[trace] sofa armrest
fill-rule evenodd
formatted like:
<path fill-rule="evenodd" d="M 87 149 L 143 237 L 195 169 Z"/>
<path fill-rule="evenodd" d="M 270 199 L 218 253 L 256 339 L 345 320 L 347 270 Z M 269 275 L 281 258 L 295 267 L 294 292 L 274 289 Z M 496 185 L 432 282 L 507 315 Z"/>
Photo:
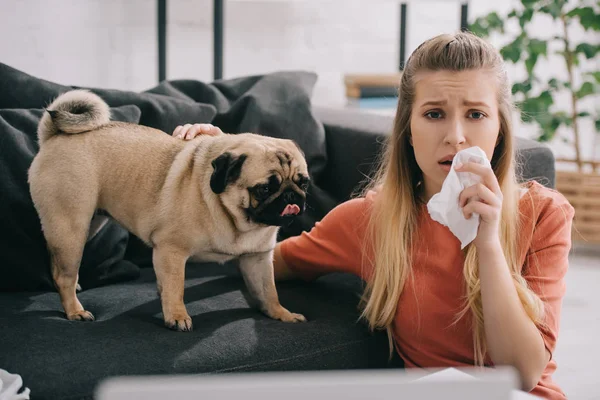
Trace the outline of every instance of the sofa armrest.
<path fill-rule="evenodd" d="M 517 137 L 516 140 L 516 150 L 517 172 L 520 181 L 536 180 L 541 184 L 550 188 L 555 188 L 555 158 L 553 153 L 547 145 L 533 140 Z"/>
<path fill-rule="evenodd" d="M 315 115 L 325 126 L 328 163 L 322 179 L 321 186 L 326 188 L 339 202 L 347 200 L 358 187 L 374 172 L 388 136 L 392 132 L 393 122 L 393 117 L 366 112 L 354 109 L 338 109 L 322 107 L 314 107 Z M 553 154 L 547 146 L 532 140 L 516 137 L 516 148 L 518 164 L 517 171 L 521 181 L 535 180 L 548 187 L 554 188 L 555 182 L 555 162 Z"/>

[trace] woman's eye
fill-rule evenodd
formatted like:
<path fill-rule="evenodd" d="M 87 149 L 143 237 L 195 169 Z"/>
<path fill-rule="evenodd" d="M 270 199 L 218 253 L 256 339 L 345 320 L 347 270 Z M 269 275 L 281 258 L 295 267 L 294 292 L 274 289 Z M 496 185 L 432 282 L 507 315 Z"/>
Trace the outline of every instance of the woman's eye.
<path fill-rule="evenodd" d="M 438 111 L 430 111 L 426 113 L 425 116 L 431 119 L 439 119 L 442 117 L 442 113 Z"/>
<path fill-rule="evenodd" d="M 474 111 L 470 113 L 470 117 L 477 120 L 479 119 L 483 119 L 485 116 L 482 112 L 476 111 Z"/>

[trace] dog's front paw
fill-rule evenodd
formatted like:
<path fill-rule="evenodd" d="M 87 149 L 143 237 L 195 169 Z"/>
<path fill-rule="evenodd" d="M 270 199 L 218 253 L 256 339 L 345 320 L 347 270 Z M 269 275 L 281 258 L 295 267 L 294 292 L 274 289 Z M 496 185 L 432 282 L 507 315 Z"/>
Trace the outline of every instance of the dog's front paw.
<path fill-rule="evenodd" d="M 94 321 L 95 319 L 92 313 L 88 311 L 84 310 L 82 310 L 67 315 L 68 320 L 85 321 Z"/>
<path fill-rule="evenodd" d="M 193 329 L 191 317 L 186 313 L 173 313 L 169 318 L 165 318 L 164 323 L 165 321 L 165 326 L 172 330 L 186 332 L 192 331 Z"/>
<path fill-rule="evenodd" d="M 299 322 L 305 322 L 307 321 L 305 317 L 301 314 L 294 313 L 288 312 L 287 314 L 283 315 L 280 319 L 281 321 L 286 322 L 296 323 Z"/>
<path fill-rule="evenodd" d="M 282 307 L 280 307 L 267 313 L 267 315 L 274 319 L 289 323 L 306 322 L 306 318 L 300 314 L 293 313 Z"/>

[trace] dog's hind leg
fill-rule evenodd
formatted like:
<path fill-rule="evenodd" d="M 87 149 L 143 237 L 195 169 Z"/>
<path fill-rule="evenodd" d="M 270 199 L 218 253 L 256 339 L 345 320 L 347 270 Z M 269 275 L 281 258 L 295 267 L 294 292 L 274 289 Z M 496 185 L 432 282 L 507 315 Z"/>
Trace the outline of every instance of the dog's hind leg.
<path fill-rule="evenodd" d="M 99 175 L 94 169 L 94 165 L 79 147 L 72 147 L 67 141 L 66 146 L 60 147 L 51 143 L 45 144 L 47 150 L 43 147 L 34 159 L 28 173 L 31 197 L 38 213 L 50 258 L 51 270 L 54 283 L 59 293 L 64 310 L 69 320 L 82 320 L 89 321 L 94 319 L 93 315 L 83 308 L 76 295 L 79 268 L 90 226 L 98 201 L 99 182 L 93 178 Z M 54 141 L 59 140 L 58 136 Z"/>
<path fill-rule="evenodd" d="M 77 216 L 71 213 L 67 215 L 54 213 L 52 217 L 42 220 L 42 224 L 47 241 L 51 264 L 53 280 L 60 296 L 61 301 L 68 320 L 94 321 L 94 316 L 90 312 L 85 310 L 75 294 L 78 283 L 78 273 L 85 243 L 88 235 L 91 213 L 87 218 L 85 215 Z"/>

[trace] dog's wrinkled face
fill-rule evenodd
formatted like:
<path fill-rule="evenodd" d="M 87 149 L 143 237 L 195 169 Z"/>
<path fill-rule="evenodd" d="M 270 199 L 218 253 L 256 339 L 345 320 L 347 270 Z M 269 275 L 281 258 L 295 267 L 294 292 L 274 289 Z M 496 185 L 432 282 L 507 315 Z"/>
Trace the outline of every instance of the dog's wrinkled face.
<path fill-rule="evenodd" d="M 211 178 L 211 190 L 220 196 L 221 201 L 233 217 L 259 224 L 277 226 L 285 225 L 304 212 L 306 207 L 306 193 L 309 182 L 309 176 L 305 159 L 303 153 L 293 141 L 273 138 L 252 136 L 251 139 L 222 154 L 212 162 L 213 170 Z"/>

